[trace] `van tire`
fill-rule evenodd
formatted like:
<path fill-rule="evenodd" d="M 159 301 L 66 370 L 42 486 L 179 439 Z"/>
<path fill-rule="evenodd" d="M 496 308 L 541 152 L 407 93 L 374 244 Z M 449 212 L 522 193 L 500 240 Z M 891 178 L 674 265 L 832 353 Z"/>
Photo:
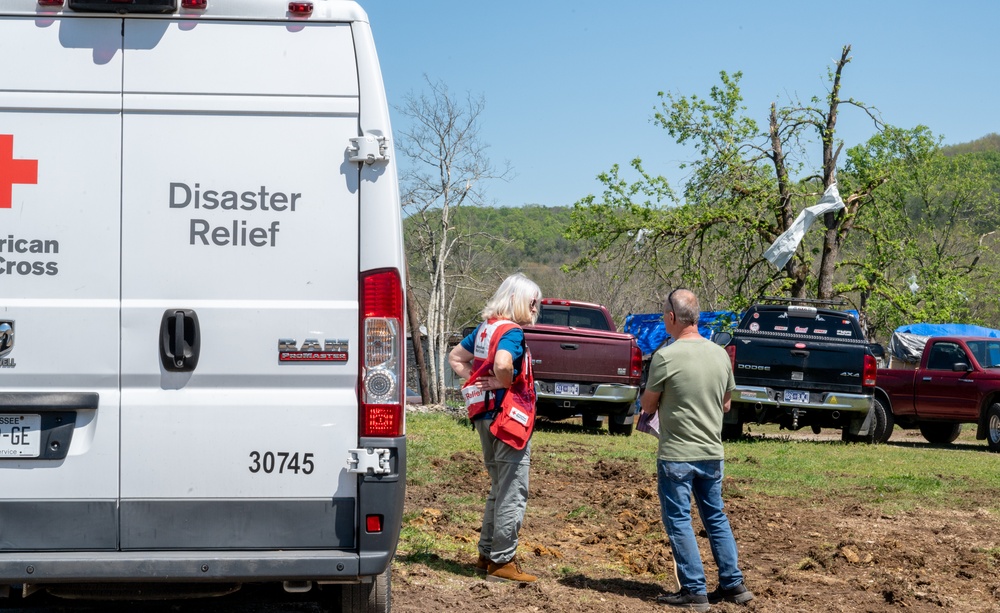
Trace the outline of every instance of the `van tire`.
<path fill-rule="evenodd" d="M 391 609 L 391 566 L 375 578 L 369 583 L 350 584 L 341 586 L 341 606 L 340 610 L 344 613 L 389 613 Z"/>
<path fill-rule="evenodd" d="M 961 423 L 951 422 L 924 422 L 919 424 L 919 429 L 923 437 L 929 442 L 933 444 L 949 444 L 955 441 L 958 437 L 961 431 Z"/>

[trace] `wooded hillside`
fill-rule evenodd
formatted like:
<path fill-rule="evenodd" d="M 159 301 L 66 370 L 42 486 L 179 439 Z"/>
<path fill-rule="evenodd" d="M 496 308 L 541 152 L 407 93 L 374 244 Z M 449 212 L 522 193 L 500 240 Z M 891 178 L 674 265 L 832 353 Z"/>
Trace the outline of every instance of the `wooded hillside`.
<path fill-rule="evenodd" d="M 464 246 L 454 255 L 461 261 L 462 288 L 455 299 L 459 315 L 456 328 L 475 321 L 486 297 L 506 275 L 519 270 L 538 282 L 546 297 L 579 299 L 608 305 L 620 327 L 629 312 L 658 312 L 662 294 L 683 281 L 663 272 L 683 261 L 684 253 L 676 253 L 673 261 L 657 261 L 660 270 L 641 270 L 642 265 L 615 258 L 588 266 L 576 266 L 592 244 L 586 240 L 568 238 L 575 208 L 532 205 L 520 207 L 464 206 L 453 210 L 452 225 L 470 234 Z M 945 253 L 970 253 L 984 241 L 996 244 L 1000 210 L 981 211 L 976 202 L 963 200 L 950 206 L 924 207 L 918 200 L 942 196 L 938 191 L 959 189 L 949 186 L 970 168 L 988 177 L 993 195 L 1000 194 L 1000 135 L 991 134 L 975 141 L 942 148 L 941 152 L 951 163 L 938 169 L 939 174 L 915 177 L 898 196 L 905 199 L 910 231 L 926 232 L 925 240 L 916 241 L 926 253 L 912 253 L 911 264 L 946 268 L 952 260 L 940 257 Z M 955 271 L 939 270 L 934 273 L 948 279 L 948 287 L 936 290 L 958 293 L 960 308 L 954 308 L 955 301 L 928 295 L 927 308 L 921 312 L 925 321 L 959 321 L 1000 328 L 1000 280 L 995 276 L 978 280 L 973 270 L 963 269 L 955 267 Z M 873 337 L 884 341 L 895 326 L 912 322 L 893 317 L 891 301 L 878 307 L 882 312 L 873 313 Z M 846 247 L 848 262 L 876 253 L 882 246 L 872 243 L 871 234 L 859 233 Z M 888 269 L 884 273 L 899 276 L 889 280 L 907 291 L 920 292 L 920 270 Z M 968 262 L 975 270 L 1000 270 L 1000 261 L 994 248 Z M 712 293 L 695 287 L 703 296 L 704 310 L 729 308 L 733 305 L 712 300 Z M 417 296 L 424 292 L 427 280 L 411 265 L 411 283 Z M 842 293 L 853 308 L 861 306 L 858 291 Z M 836 279 L 846 284 L 850 273 L 842 266 Z M 413 230 L 414 218 L 407 218 L 404 223 L 408 233 Z M 881 221 L 876 211 L 869 223 Z M 745 296 L 746 302 L 753 302 L 757 296 Z M 948 229 L 948 234 L 935 236 L 936 232 Z M 420 254 L 408 253 L 411 261 Z"/>

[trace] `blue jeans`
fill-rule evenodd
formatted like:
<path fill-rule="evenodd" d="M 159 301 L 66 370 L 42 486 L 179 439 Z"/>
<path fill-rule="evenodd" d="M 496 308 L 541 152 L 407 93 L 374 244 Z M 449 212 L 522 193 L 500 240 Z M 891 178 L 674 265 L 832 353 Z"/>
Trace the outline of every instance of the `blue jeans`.
<path fill-rule="evenodd" d="M 657 460 L 658 486 L 662 520 L 669 538 L 680 586 L 694 594 L 707 594 L 705 573 L 692 524 L 691 509 L 691 497 L 693 493 L 700 517 L 708 535 L 713 556 L 719 571 L 719 586 L 725 589 L 734 587 L 743 582 L 743 575 L 738 566 L 737 547 L 728 518 L 724 511 L 722 496 L 723 460 L 687 462 L 673 462 Z"/>

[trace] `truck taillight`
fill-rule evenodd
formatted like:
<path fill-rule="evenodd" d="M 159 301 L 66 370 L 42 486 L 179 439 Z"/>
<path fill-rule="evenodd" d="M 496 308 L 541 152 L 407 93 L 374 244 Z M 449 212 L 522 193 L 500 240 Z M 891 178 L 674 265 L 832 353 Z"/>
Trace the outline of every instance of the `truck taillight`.
<path fill-rule="evenodd" d="M 642 375 L 642 352 L 638 345 L 633 342 L 631 350 L 630 371 L 630 377 L 634 379 L 639 379 Z"/>
<path fill-rule="evenodd" d="M 360 305 L 361 325 L 360 390 L 360 436 L 392 437 L 403 435 L 404 422 L 402 392 L 404 379 L 402 342 L 403 338 L 403 294 L 399 273 L 394 269 L 372 271 L 362 276 Z"/>
<path fill-rule="evenodd" d="M 863 383 L 863 387 L 873 387 L 876 385 L 877 367 L 877 360 L 871 355 L 865 355 L 864 360 Z"/>
<path fill-rule="evenodd" d="M 312 14 L 313 10 L 313 2 L 289 2 L 288 9 L 289 13 L 296 15 L 303 15 L 307 16 Z"/>
<path fill-rule="evenodd" d="M 730 344 L 725 347 L 725 351 L 726 351 L 730 358 L 733 370 L 737 369 L 736 368 L 736 349 L 735 344 Z"/>

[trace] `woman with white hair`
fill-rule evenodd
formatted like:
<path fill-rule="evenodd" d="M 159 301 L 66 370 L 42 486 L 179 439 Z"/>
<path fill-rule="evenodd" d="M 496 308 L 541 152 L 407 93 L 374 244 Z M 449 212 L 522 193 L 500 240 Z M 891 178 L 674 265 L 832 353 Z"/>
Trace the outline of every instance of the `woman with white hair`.
<path fill-rule="evenodd" d="M 476 570 L 487 574 L 488 581 L 534 582 L 536 577 L 522 571 L 516 557 L 518 535 L 526 509 L 530 460 L 530 438 L 534 421 L 535 398 L 530 356 L 521 326 L 536 323 L 541 293 L 537 285 L 521 273 L 516 273 L 504 280 L 482 311 L 483 322 L 451 351 L 448 362 L 459 377 L 467 380 L 462 389 L 469 415 L 482 444 L 484 462 L 492 483 L 486 502 L 478 547 L 479 553 Z"/>

